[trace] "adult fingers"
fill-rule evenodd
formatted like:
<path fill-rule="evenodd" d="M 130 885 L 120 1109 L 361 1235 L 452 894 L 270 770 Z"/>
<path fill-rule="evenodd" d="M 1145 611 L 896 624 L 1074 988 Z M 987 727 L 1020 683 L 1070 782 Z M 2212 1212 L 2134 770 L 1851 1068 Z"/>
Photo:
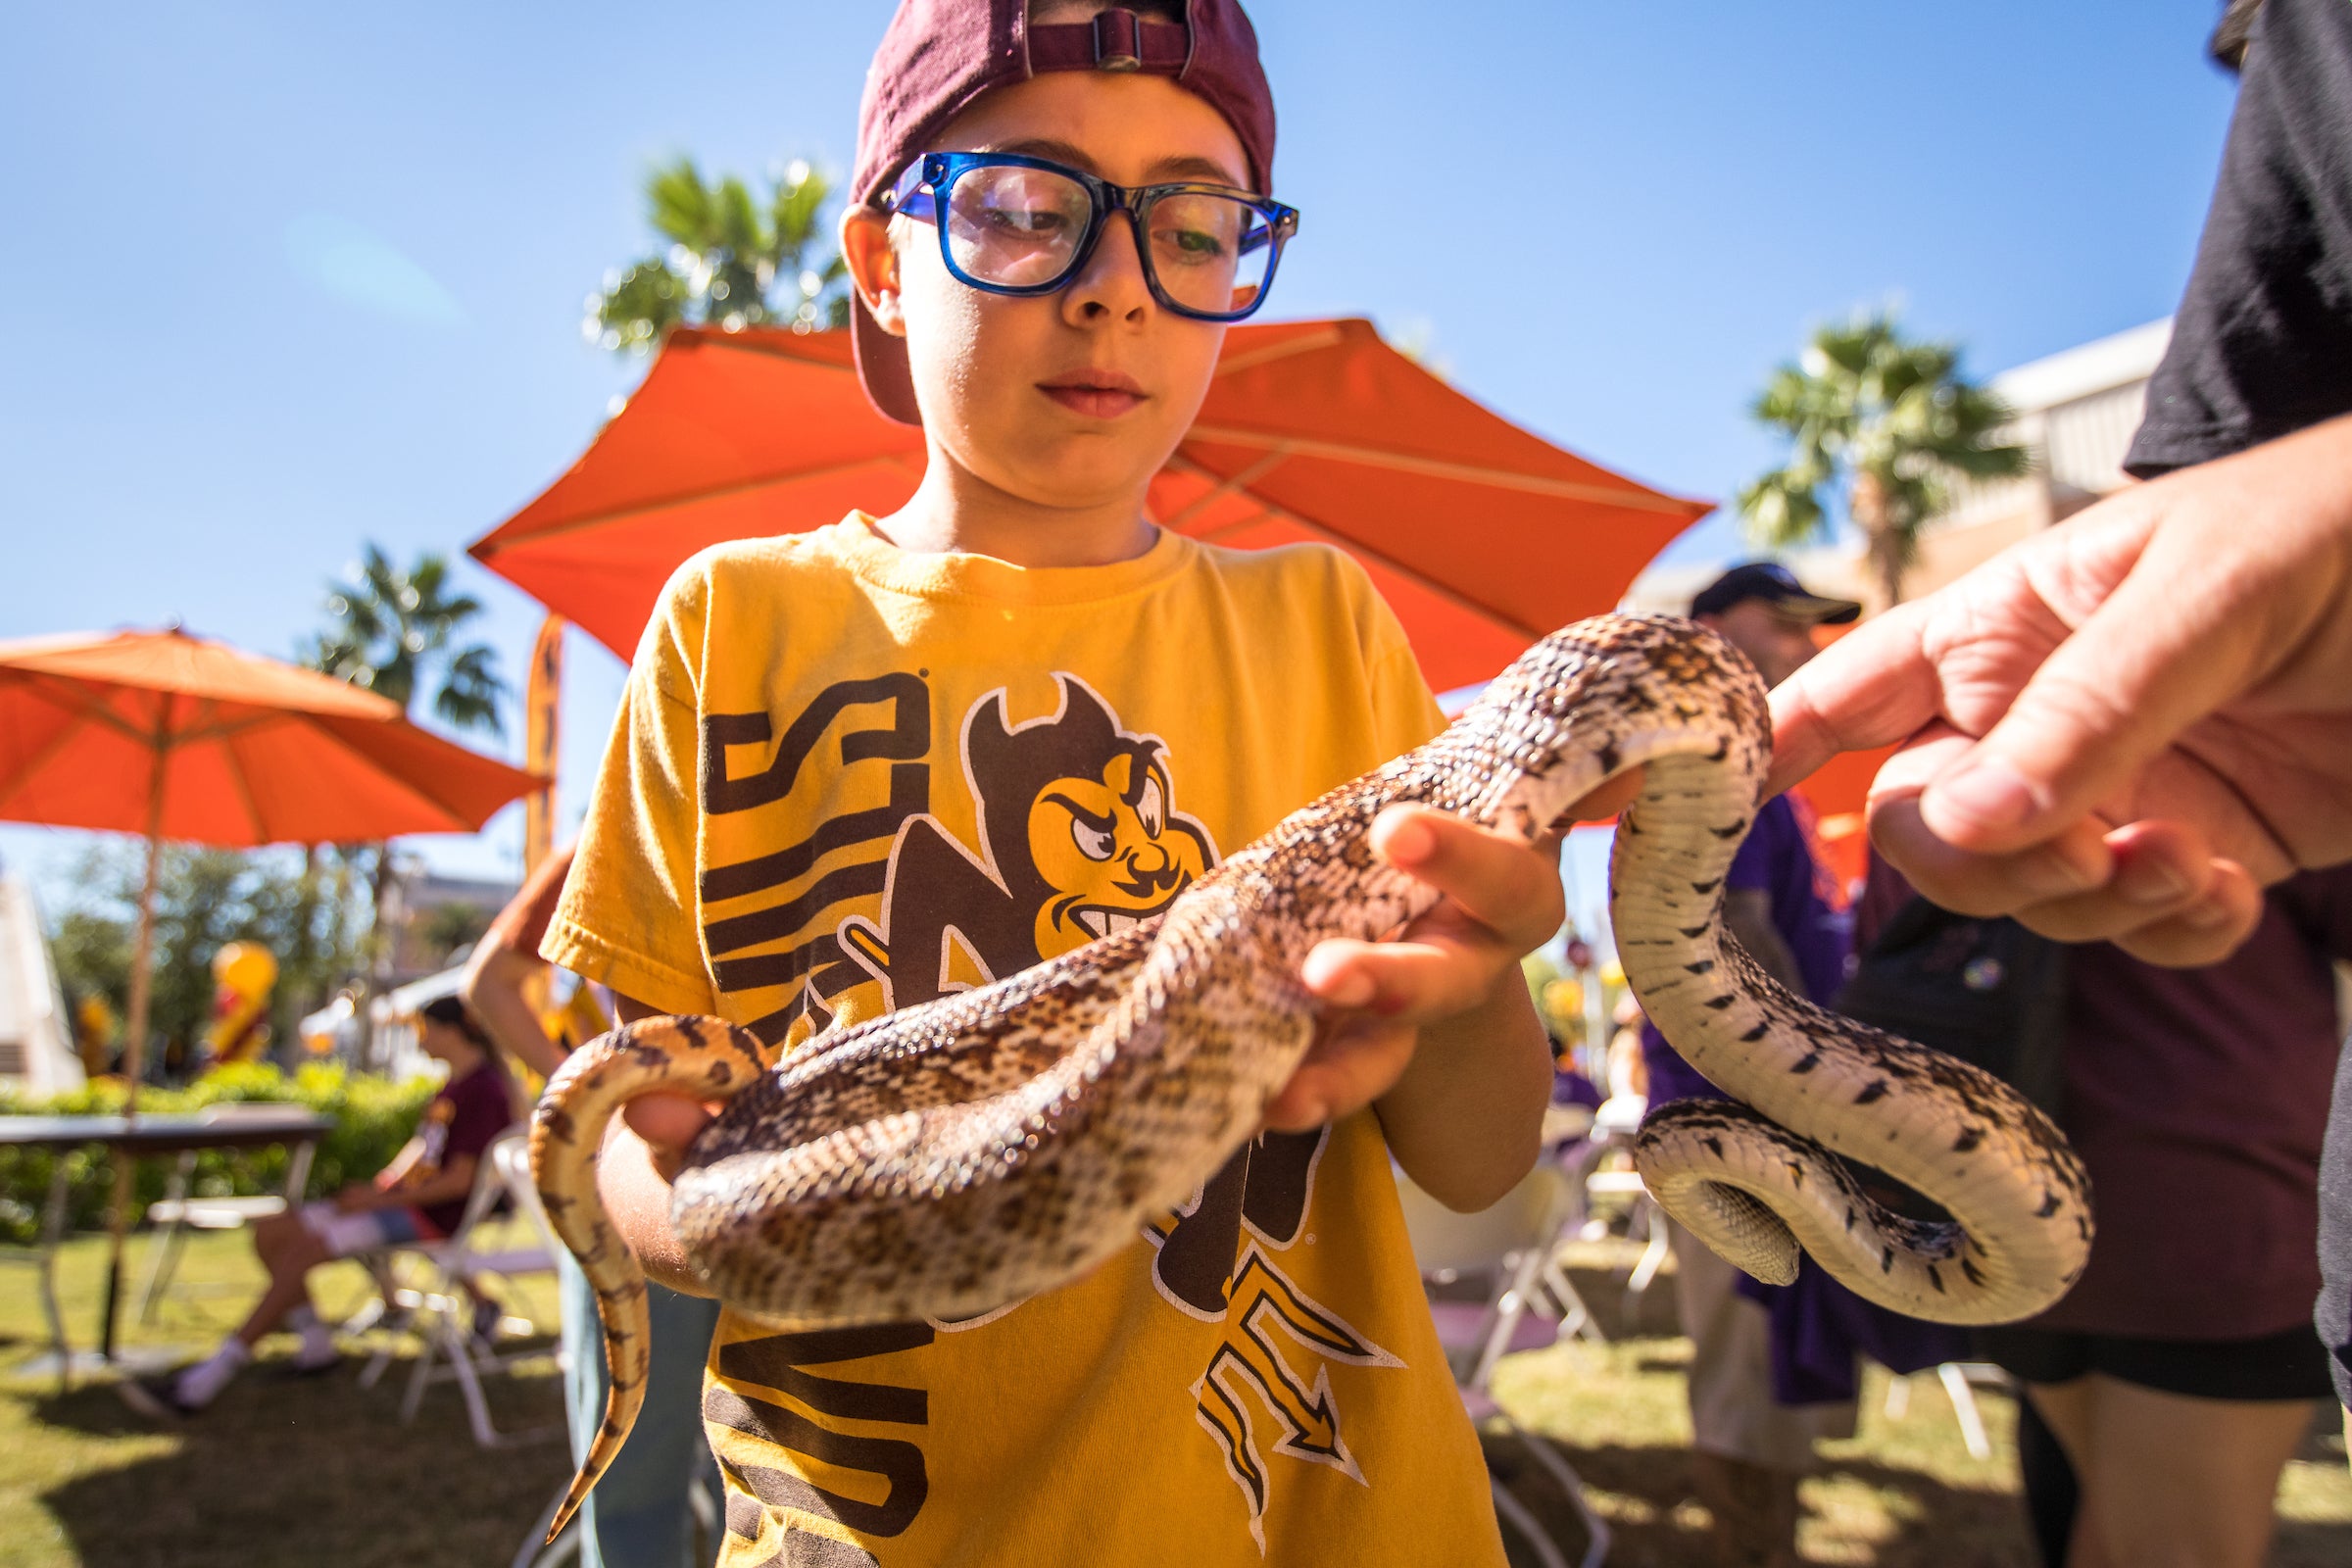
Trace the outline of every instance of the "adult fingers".
<path fill-rule="evenodd" d="M 1564 915 L 1564 897 L 1559 880 L 1556 839 L 1536 848 L 1427 807 L 1394 806 L 1381 812 L 1371 827 L 1370 846 L 1389 863 L 1441 892 L 1516 954 L 1532 950 L 1556 932 Z"/>
<path fill-rule="evenodd" d="M 1776 687 L 1769 696 L 1774 725 L 1774 755 L 1765 787 L 1767 796 L 1787 790 L 1843 752 L 1875 749 L 1906 739 L 1936 718 L 1939 710 L 1939 674 L 1924 646 L 1923 631 L 1935 609 L 1932 599 L 1907 603 L 1868 621 L 1822 652 Z"/>
<path fill-rule="evenodd" d="M 2185 911 L 2115 939 L 2115 945 L 2143 961 L 2169 967 L 2195 967 L 2222 961 L 2252 935 L 2266 908 L 2262 892 L 2252 875 L 2230 860 L 2214 861 L 2216 875 L 2205 897 Z"/>
<path fill-rule="evenodd" d="M 2157 527 L 2170 509 L 2200 506 L 2204 476 L 2186 475 L 2115 498 L 2036 541 L 2021 558 L 2028 578 L 2042 580 L 2051 603 L 2090 601 L 2087 612 L 2031 675 L 2005 711 L 1967 755 L 1930 784 L 1922 799 L 1923 819 L 1936 834 L 1965 849 L 1995 853 L 2021 848 L 2088 813 L 2099 800 L 2111 797 L 2188 726 L 2245 689 L 2258 667 L 2265 617 L 2238 600 L 2254 590 L 2259 573 L 2221 570 L 2201 527 Z"/>
<path fill-rule="evenodd" d="M 1922 818 L 1919 802 L 1924 787 L 1969 746 L 1968 738 L 1938 724 L 1930 726 L 1919 742 L 1889 758 L 1874 785 L 1866 812 L 1873 845 L 1919 892 L 1943 908 L 1979 917 L 2012 914 L 2026 908 L 2087 894 L 2106 886 L 2114 873 L 2114 858 L 2105 841 L 2105 824 L 2083 823 L 2050 841 L 2007 855 L 1981 854 L 1956 847 L 1933 832 Z"/>
<path fill-rule="evenodd" d="M 2115 872 L 2101 888 L 2016 909 L 2017 919 L 2038 934 L 2064 942 L 2123 941 L 2141 931 L 2162 927 L 2212 898 L 2220 866 L 2206 849 L 2200 835 L 2180 824 L 2148 822 L 2130 825 L 2106 835 L 2104 842 L 2114 857 Z"/>

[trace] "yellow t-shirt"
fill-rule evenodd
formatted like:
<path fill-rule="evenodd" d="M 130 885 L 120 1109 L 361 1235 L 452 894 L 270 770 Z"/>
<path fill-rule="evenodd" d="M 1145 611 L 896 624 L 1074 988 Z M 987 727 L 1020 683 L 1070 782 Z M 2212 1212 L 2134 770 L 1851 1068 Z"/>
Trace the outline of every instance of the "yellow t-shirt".
<path fill-rule="evenodd" d="M 1422 741 L 1443 722 L 1393 615 L 1352 562 L 1322 546 L 1235 553 L 1163 532 L 1140 559 L 1099 568 L 1024 569 L 984 557 L 900 553 L 856 514 L 830 529 L 707 550 L 673 577 L 642 644 L 544 956 L 656 1008 L 733 1018 L 783 1051 L 820 1031 L 1008 974 L 1163 907 L 1192 878 L 1311 798 Z M 1312 1134 L 1264 1136 L 1093 1276 L 980 1319 L 781 1336 L 729 1312 L 711 1347 L 703 1413 L 729 1489 L 727 1563 L 1498 1563 L 1503 1560 L 1480 1450 L 1438 1346 L 1402 1226 L 1386 1146 L 1365 1111 Z"/>

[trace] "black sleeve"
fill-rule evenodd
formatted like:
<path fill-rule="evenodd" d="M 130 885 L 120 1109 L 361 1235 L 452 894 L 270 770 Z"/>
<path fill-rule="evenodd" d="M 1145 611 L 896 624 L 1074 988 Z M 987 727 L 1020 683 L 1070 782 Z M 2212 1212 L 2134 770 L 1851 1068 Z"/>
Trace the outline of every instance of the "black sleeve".
<path fill-rule="evenodd" d="M 2140 478 L 2234 453 L 2352 410 L 2352 0 L 2267 0 L 2257 21 L 2212 207 L 2169 349 L 2150 385 L 2146 416 L 2124 466 Z"/>

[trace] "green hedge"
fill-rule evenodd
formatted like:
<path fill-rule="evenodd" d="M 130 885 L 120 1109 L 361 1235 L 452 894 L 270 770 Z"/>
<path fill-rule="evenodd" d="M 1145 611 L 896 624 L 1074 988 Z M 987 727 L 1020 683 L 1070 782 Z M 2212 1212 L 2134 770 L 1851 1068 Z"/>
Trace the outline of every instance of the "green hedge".
<path fill-rule="evenodd" d="M 318 1143 L 309 1178 L 308 1196 L 321 1196 L 374 1175 L 411 1137 L 436 1087 L 429 1079 L 395 1082 L 323 1064 L 305 1065 L 290 1077 L 270 1065 L 246 1064 L 220 1068 L 185 1090 L 143 1090 L 141 1111 L 187 1113 L 223 1102 L 299 1102 L 334 1119 L 337 1126 Z M 0 1148 L 0 1241 L 26 1245 L 36 1240 L 55 1162 L 64 1159 L 69 1175 L 70 1226 L 80 1229 L 102 1228 L 111 1189 L 111 1162 L 104 1149 L 87 1146 L 63 1152 Z M 199 1152 L 190 1191 L 198 1197 L 253 1196 L 282 1192 L 289 1151 L 273 1148 Z M 0 1114 L 120 1114 L 124 1097 L 121 1084 L 109 1082 L 40 1101 L 0 1092 Z M 137 1212 L 164 1196 L 177 1156 L 157 1155 L 138 1162 Z"/>

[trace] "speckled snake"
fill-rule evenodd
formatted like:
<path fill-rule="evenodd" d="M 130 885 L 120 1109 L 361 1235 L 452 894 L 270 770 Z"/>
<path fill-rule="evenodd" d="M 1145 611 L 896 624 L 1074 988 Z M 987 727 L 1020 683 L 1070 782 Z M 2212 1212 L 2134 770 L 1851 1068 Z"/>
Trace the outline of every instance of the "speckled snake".
<path fill-rule="evenodd" d="M 1566 628 L 1531 648 L 1444 735 L 1295 813 L 1189 888 L 1162 916 L 1008 978 L 810 1042 L 769 1069 L 749 1034 L 712 1018 L 656 1018 L 621 1028 L 574 1054 L 547 1087 L 532 1132 L 533 1167 L 554 1225 L 595 1282 L 613 1380 L 607 1417 L 576 1477 L 564 1516 L 611 1462 L 641 1403 L 647 1355 L 643 1277 L 601 1206 L 594 1166 L 610 1117 L 631 1097 L 660 1090 L 728 1103 L 689 1152 L 670 1209 L 678 1243 L 712 1292 L 737 1310 L 783 1328 L 981 1314 L 1071 1279 L 1134 1241 L 1147 1220 L 1185 1201 L 1246 1137 L 1311 1041 L 1316 1010 L 1296 976 L 1317 941 L 1393 935 L 1437 897 L 1373 856 L 1367 829 L 1387 805 L 1419 801 L 1532 842 L 1612 775 L 1647 770 L 1616 836 L 1611 913 L 1627 980 L 1669 1040 L 1738 1102 L 1679 1102 L 1654 1108 L 1636 1142 L 1638 1168 L 1667 1210 L 1732 1260 L 1767 1281 L 1792 1278 L 1800 1247 L 1864 1297 L 1919 1316 L 1974 1323 L 2026 1316 L 2063 1293 L 2085 1261 L 2090 1228 L 2085 1174 L 2055 1127 L 2012 1091 L 1978 1069 L 1825 1012 L 1784 991 L 1721 930 L 1722 880 L 1754 813 L 1771 742 L 1762 687 L 1746 661 L 1702 627 L 1665 617 L 1604 616 Z M 1864 1197 L 1837 1155 L 1864 1160 L 1943 1205 L 1947 1223 L 1906 1221 Z"/>

